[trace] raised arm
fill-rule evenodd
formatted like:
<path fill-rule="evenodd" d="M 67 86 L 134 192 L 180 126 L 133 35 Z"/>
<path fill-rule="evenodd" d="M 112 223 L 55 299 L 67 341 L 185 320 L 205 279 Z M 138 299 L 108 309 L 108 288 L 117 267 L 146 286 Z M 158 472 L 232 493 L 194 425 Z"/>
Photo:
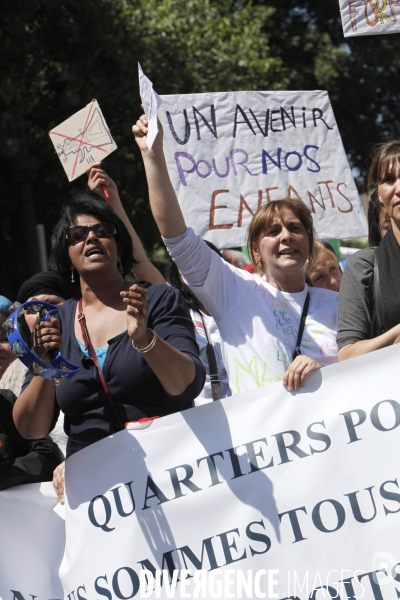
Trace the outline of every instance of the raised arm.
<path fill-rule="evenodd" d="M 142 115 L 132 129 L 137 143 L 142 153 L 148 184 L 151 209 L 159 230 L 163 237 L 168 251 L 178 267 L 186 282 L 214 318 L 221 318 L 229 313 L 234 305 L 238 302 L 243 289 L 242 278 L 230 268 L 227 262 L 212 251 L 209 247 L 191 228 L 187 228 L 175 191 L 170 180 L 163 149 L 163 136 L 161 123 L 159 121 L 159 132 L 151 149 L 147 148 L 147 133 L 148 129 L 146 116 Z M 212 263 L 214 263 L 213 276 L 209 278 Z"/>
<path fill-rule="evenodd" d="M 139 237 L 136 232 L 124 209 L 118 193 L 118 189 L 115 183 L 101 167 L 101 163 L 95 163 L 87 170 L 88 178 L 88 185 L 90 189 L 101 197 L 104 198 L 125 225 L 132 239 L 134 251 L 134 257 L 137 262 L 132 269 L 135 276 L 138 281 L 148 281 L 154 283 L 166 283 L 164 277 L 148 258 Z M 105 196 L 104 189 L 108 191 L 108 198 Z"/>
<path fill-rule="evenodd" d="M 149 190 L 150 203 L 152 212 L 160 232 L 164 238 L 173 238 L 184 233 L 187 229 L 182 212 L 170 179 L 163 150 L 163 135 L 161 123 L 159 122 L 159 132 L 151 149 L 147 148 L 147 135 L 148 129 L 146 116 L 143 114 L 132 128 L 137 143 L 141 151 L 145 167 Z"/>

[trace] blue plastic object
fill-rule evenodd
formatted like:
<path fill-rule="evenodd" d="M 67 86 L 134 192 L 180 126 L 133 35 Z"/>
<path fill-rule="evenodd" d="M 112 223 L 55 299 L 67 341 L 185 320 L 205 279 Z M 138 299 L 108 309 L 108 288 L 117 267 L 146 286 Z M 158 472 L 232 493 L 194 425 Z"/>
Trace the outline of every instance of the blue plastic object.
<path fill-rule="evenodd" d="M 7 334 L 11 352 L 20 359 L 33 375 L 38 375 L 59 385 L 79 371 L 80 367 L 69 362 L 58 351 L 55 357 L 50 360 L 50 364 L 45 362 L 37 356 L 25 341 L 20 329 L 19 320 L 24 319 L 23 311 L 27 311 L 33 314 L 39 314 L 38 322 L 45 321 L 49 321 L 51 317 L 56 315 L 59 311 L 58 307 L 49 303 L 33 299 L 19 306 L 8 318 L 2 325 Z"/>

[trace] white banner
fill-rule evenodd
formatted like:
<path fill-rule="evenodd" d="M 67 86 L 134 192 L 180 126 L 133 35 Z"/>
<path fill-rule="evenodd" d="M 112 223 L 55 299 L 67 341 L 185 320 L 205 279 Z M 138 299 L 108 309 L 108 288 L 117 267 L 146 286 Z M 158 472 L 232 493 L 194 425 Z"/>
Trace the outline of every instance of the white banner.
<path fill-rule="evenodd" d="M 48 524 L 41 521 L 39 504 L 27 508 L 18 501 L 23 488 L 0 493 L 1 530 L 3 542 L 0 593 L 2 600 L 117 600 L 135 598 L 295 598 L 301 600 L 343 599 L 397 600 L 400 593 L 400 547 L 398 532 L 400 513 L 400 392 L 396 379 L 400 349 L 396 346 L 320 370 L 300 393 L 288 394 L 279 381 L 260 389 L 157 420 L 144 430 L 120 432 L 72 456 L 67 462 L 66 549 L 60 572 L 63 596 L 54 579 L 54 590 L 44 587 L 58 568 L 61 550 L 50 536 L 60 531 L 54 514 Z M 145 572 L 155 585 L 155 590 L 146 587 Z"/>
<path fill-rule="evenodd" d="M 400 32 L 400 0 L 339 0 L 343 27 L 344 33 L 344 37 L 398 33 Z"/>
<path fill-rule="evenodd" d="M 146 430 L 122 432 L 70 457 L 67 472 L 68 504 L 66 508 L 67 547 L 61 571 L 65 598 L 80 589 L 86 599 L 139 597 L 141 571 L 148 569 L 157 576 L 161 570 L 190 570 L 192 575 L 202 569 L 205 580 L 205 598 L 237 598 L 238 576 L 249 577 L 250 597 L 309 598 L 314 587 L 329 586 L 332 590 L 314 592 L 318 600 L 333 594 L 339 587 L 339 595 L 373 599 L 380 584 L 384 600 L 396 600 L 397 577 L 400 583 L 400 547 L 398 532 L 400 513 L 400 435 L 400 392 L 396 380 L 400 349 L 396 347 L 320 370 L 302 393 L 288 394 L 280 383 L 154 421 Z M 201 575 L 189 578 L 181 571 L 173 597 L 192 597 Z M 164 575 L 160 598 L 168 597 L 168 575 Z M 378 572 L 377 583 L 370 574 L 385 563 L 387 575 Z M 308 587 L 298 588 L 308 578 Z"/>
<path fill-rule="evenodd" d="M 59 576 L 59 569 L 65 546 L 65 523 L 60 513 L 60 508 L 51 482 L 24 485 L 0 491 L 0 538 L 1 542 L 0 561 L 0 600 L 55 600 L 63 598 L 63 590 Z"/>
<path fill-rule="evenodd" d="M 164 129 L 164 146 L 169 172 L 187 223 L 200 235 L 220 247 L 237 247 L 245 244 L 247 229 L 253 215 L 261 204 L 289 196 L 302 199 L 312 212 L 316 229 L 321 238 L 347 238 L 367 235 L 366 219 L 344 150 L 327 91 L 307 92 L 241 92 L 164 96 L 158 113 Z"/>

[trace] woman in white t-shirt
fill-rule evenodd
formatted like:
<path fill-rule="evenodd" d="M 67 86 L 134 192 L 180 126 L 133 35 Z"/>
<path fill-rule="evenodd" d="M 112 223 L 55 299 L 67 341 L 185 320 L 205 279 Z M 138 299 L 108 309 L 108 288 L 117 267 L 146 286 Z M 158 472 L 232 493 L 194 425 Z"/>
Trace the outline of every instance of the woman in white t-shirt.
<path fill-rule="evenodd" d="M 296 391 L 303 386 L 307 377 L 320 368 L 337 361 L 336 337 L 338 293 L 321 288 L 309 288 L 306 283 L 306 262 L 313 255 L 314 231 L 311 213 L 302 201 L 288 198 L 263 205 L 256 213 L 249 228 L 248 243 L 255 269 L 254 274 L 234 267 L 215 254 L 191 228 L 187 228 L 169 177 L 164 155 L 161 129 L 151 149 L 147 147 L 147 118 L 143 115 L 132 128 L 142 155 L 147 175 L 152 212 L 170 254 L 191 289 L 215 320 L 221 335 L 223 357 L 232 393 L 239 393 L 262 386 L 271 381 L 282 380 L 288 391 Z M 304 330 L 300 344 L 300 353 L 296 352 L 300 324 L 307 297 L 309 301 Z"/>

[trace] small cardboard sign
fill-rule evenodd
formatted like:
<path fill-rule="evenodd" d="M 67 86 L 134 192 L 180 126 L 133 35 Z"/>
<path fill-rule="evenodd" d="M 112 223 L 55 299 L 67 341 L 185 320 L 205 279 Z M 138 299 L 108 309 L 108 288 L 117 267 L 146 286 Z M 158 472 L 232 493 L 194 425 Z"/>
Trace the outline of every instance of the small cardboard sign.
<path fill-rule="evenodd" d="M 96 100 L 92 100 L 86 107 L 78 112 L 49 132 L 50 137 L 69 181 L 73 181 L 85 172 L 90 165 L 96 162 L 100 162 L 117 148 L 100 108 Z"/>

